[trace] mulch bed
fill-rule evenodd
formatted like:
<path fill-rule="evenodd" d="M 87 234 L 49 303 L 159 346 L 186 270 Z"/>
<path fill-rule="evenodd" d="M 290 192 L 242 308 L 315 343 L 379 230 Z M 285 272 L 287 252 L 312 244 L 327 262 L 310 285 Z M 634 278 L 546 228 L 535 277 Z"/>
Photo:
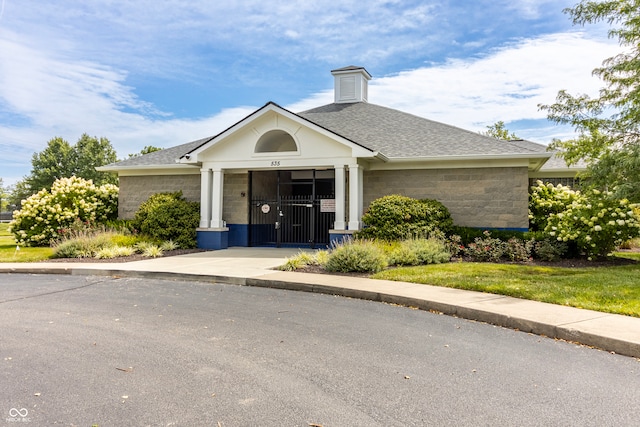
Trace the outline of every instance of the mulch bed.
<path fill-rule="evenodd" d="M 107 259 L 85 258 L 54 258 L 41 261 L 40 262 L 54 263 L 58 262 L 89 263 L 123 263 L 136 261 L 153 259 L 154 258 L 145 257 L 139 254 L 129 256 Z M 178 250 L 165 251 L 161 257 L 168 257 L 206 251 L 202 249 L 176 249 Z"/>
<path fill-rule="evenodd" d="M 585 258 L 565 259 L 554 262 L 548 262 L 537 260 L 532 260 L 526 263 L 508 262 L 504 262 L 501 264 L 508 264 L 538 266 L 563 267 L 568 268 L 605 267 L 639 264 L 639 262 L 635 260 L 624 258 L 615 257 L 608 259 L 603 259 L 590 261 Z M 44 262 L 104 263 L 122 263 L 152 259 L 138 254 L 130 256 L 107 259 L 83 258 L 54 258 L 41 261 Z M 308 266 L 295 271 L 322 274 L 327 274 L 360 277 L 367 277 L 370 273 L 339 273 L 329 272 L 318 266 Z M 178 250 L 165 251 L 162 257 L 168 257 L 206 251 L 202 249 L 176 249 Z M 619 252 L 640 252 L 639 248 L 631 250 L 623 250 Z M 468 262 L 472 262 L 472 260 L 461 257 L 458 261 Z"/>

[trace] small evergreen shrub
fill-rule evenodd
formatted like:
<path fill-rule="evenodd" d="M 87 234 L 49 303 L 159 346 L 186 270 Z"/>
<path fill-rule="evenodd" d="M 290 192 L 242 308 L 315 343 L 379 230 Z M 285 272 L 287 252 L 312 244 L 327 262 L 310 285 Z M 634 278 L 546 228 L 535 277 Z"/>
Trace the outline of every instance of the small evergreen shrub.
<path fill-rule="evenodd" d="M 548 261 L 552 262 L 557 261 L 563 258 L 568 251 L 568 247 L 567 243 L 563 242 L 558 242 L 557 240 L 545 239 L 546 240 L 535 241 L 534 246 L 534 253 L 537 258 L 544 261 Z"/>
<path fill-rule="evenodd" d="M 534 246 L 535 242 L 532 240 L 523 240 L 515 238 L 510 238 L 506 243 L 504 250 L 504 255 L 508 260 L 518 262 L 525 262 L 531 260 Z"/>
<path fill-rule="evenodd" d="M 200 210 L 199 203 L 186 201 L 182 196 L 182 192 L 174 193 L 160 193 L 153 195 L 141 205 L 134 217 L 132 224 L 134 228 L 144 234 L 161 241 L 172 240 L 182 248 L 191 248 L 196 247 L 196 232 L 200 219 Z"/>
<path fill-rule="evenodd" d="M 388 266 L 387 258 L 383 250 L 370 241 L 357 240 L 348 242 L 335 246 L 330 252 L 327 258 L 327 262 L 325 266 L 326 270 L 333 272 L 366 272 L 373 273 L 381 271 Z"/>
<path fill-rule="evenodd" d="M 507 244 L 500 239 L 491 237 L 490 231 L 483 231 L 483 237 L 476 238 L 473 243 L 468 244 L 463 253 L 475 261 L 479 261 L 486 262 L 486 261 L 495 262 L 499 261 L 505 254 Z"/>
<path fill-rule="evenodd" d="M 460 244 L 467 245 L 473 243 L 476 238 L 482 238 L 485 231 L 489 231 L 493 237 L 498 238 L 503 241 L 507 241 L 512 238 L 528 240 L 527 236 L 528 232 L 526 232 L 515 230 L 502 230 L 479 228 L 460 226 L 453 226 L 449 235 L 450 236 L 460 236 Z"/>
<path fill-rule="evenodd" d="M 398 240 L 419 237 L 425 237 L 436 230 L 448 232 L 453 225 L 453 221 L 447 208 L 439 201 L 427 199 L 419 200 L 399 195 L 390 195 L 374 200 L 370 205 L 362 220 L 366 227 L 356 233 L 356 238 L 390 240 Z"/>

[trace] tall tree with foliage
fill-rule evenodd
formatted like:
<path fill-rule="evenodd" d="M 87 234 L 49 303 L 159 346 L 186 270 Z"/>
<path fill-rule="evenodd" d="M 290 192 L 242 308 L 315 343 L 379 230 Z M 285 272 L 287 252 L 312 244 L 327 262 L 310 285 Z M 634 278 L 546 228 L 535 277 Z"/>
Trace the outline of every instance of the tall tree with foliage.
<path fill-rule="evenodd" d="M 74 175 L 74 155 L 72 146 L 65 140 L 59 137 L 55 137 L 48 142 L 47 146 L 43 151 L 34 153 L 31 160 L 32 166 L 31 174 L 25 180 L 30 190 L 34 193 L 44 188 L 49 189 L 53 183 L 58 179 Z"/>
<path fill-rule="evenodd" d="M 572 19 L 575 26 L 603 22 L 610 24 L 609 36 L 618 40 L 625 51 L 604 61 L 603 66 L 593 70 L 593 74 L 601 78 L 605 85 L 595 99 L 585 95 L 572 95 L 563 90 L 558 93 L 555 104 L 541 105 L 541 109 L 547 112 L 549 119 L 559 124 L 570 124 L 577 132 L 576 138 L 563 141 L 555 140 L 549 147 L 560 150 L 560 154 L 570 166 L 582 159 L 589 165 L 585 176 L 593 186 L 613 191 L 617 197 L 640 201 L 640 2 L 633 0 L 613 0 L 591 1 L 584 0 L 575 6 L 564 10 Z"/>
<path fill-rule="evenodd" d="M 117 158 L 116 152 L 108 139 L 103 137 L 98 138 L 92 137 L 85 133 L 79 138 L 74 147 L 74 175 L 82 178 L 86 180 L 92 180 L 97 187 L 106 184 L 117 184 L 117 178 L 115 174 L 96 171 L 96 167 L 116 162 Z"/>
<path fill-rule="evenodd" d="M 117 177 L 109 173 L 95 171 L 96 167 L 115 162 L 117 158 L 116 152 L 107 138 L 98 138 L 83 134 L 73 146 L 59 136 L 50 140 L 44 150 L 33 154 L 32 159 L 32 169 L 30 175 L 26 177 L 21 185 L 15 187 L 21 190 L 20 196 L 24 198 L 43 189 L 50 189 L 53 183 L 58 179 L 74 176 L 93 181 L 95 185 L 117 184 Z"/>
<path fill-rule="evenodd" d="M 506 127 L 504 121 L 499 121 L 492 125 L 486 126 L 487 130 L 488 131 L 484 131 L 478 132 L 482 135 L 492 137 L 501 140 L 514 140 L 521 139 L 514 133 L 509 131 Z"/>

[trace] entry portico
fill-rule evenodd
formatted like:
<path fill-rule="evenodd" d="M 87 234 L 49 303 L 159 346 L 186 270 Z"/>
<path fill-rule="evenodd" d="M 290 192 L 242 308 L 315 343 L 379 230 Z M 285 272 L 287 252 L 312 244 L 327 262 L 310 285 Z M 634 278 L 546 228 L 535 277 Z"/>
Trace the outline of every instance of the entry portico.
<path fill-rule="evenodd" d="M 178 162 L 187 165 L 200 165 L 201 181 L 201 216 L 198 238 L 204 247 L 227 247 L 230 231 L 225 218 L 225 191 L 231 191 L 224 186 L 225 175 L 244 174 L 257 171 L 332 171 L 333 185 L 331 208 L 335 216 L 330 232 L 336 239 L 360 229 L 361 225 L 363 194 L 363 163 L 385 162 L 384 156 L 327 130 L 292 113 L 274 103 L 270 102 L 254 113 L 181 157 Z"/>

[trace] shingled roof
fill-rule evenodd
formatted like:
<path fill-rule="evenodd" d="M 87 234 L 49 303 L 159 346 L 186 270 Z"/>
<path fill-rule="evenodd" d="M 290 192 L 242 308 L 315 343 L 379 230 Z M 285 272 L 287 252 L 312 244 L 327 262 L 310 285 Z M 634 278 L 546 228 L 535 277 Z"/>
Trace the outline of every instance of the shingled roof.
<path fill-rule="evenodd" d="M 372 150 L 380 152 L 389 158 L 444 157 L 456 156 L 519 155 L 541 154 L 546 152 L 546 146 L 528 141 L 497 141 L 493 138 L 442 123 L 430 120 L 397 110 L 365 102 L 356 103 L 334 103 L 298 113 L 299 116 Z"/>
<path fill-rule="evenodd" d="M 521 158 L 530 156 L 538 158 L 545 157 L 546 149 L 544 145 L 524 140 L 508 141 L 498 141 L 494 138 L 397 110 L 365 102 L 354 103 L 334 103 L 301 112 L 295 115 L 372 151 L 377 151 L 391 160 L 409 158 L 437 158 L 499 156 Z M 178 159 L 204 145 L 216 136 L 211 136 L 167 149 L 128 159 L 102 167 L 101 170 L 113 170 L 175 166 Z"/>

